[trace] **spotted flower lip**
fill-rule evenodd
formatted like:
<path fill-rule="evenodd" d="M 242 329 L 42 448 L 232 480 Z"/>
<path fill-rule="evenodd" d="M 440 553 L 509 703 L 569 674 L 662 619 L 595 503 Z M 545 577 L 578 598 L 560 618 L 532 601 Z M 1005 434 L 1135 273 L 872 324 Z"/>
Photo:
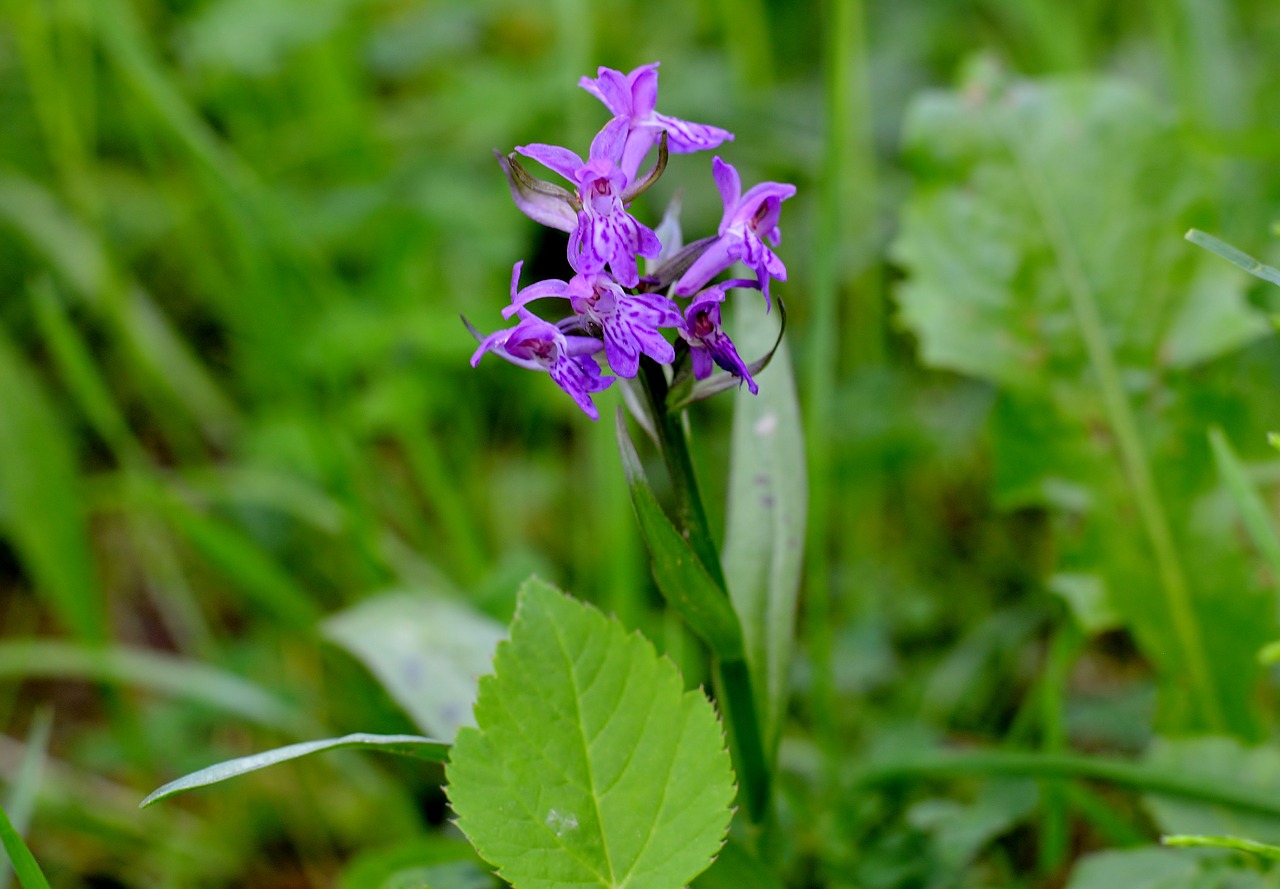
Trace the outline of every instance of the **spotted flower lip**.
<path fill-rule="evenodd" d="M 582 77 L 578 85 L 600 100 L 618 120 L 624 121 L 627 127 L 626 144 L 619 164 L 629 177 L 634 178 L 644 158 L 664 131 L 668 134 L 670 150 L 674 153 L 684 153 L 712 149 L 734 138 L 731 132 L 718 127 L 690 122 L 656 112 L 658 62 L 639 66 L 627 74 L 605 67 L 599 67 L 596 78 Z"/>
<path fill-rule="evenodd" d="M 697 292 L 719 273 L 740 261 L 756 272 L 758 283 L 765 296 L 766 306 L 770 305 L 769 279 L 786 280 L 787 274 L 785 266 L 765 241 L 777 246 L 781 238 L 778 224 L 781 202 L 795 194 L 795 185 L 773 182 L 760 183 L 743 194 L 739 175 L 735 168 L 716 156 L 712 162 L 714 178 L 722 196 L 724 211 L 717 239 L 685 272 L 675 286 L 675 295 L 688 296 Z"/>
<path fill-rule="evenodd" d="M 610 367 L 619 376 L 630 379 L 637 375 L 640 355 L 646 354 L 660 363 L 671 363 L 675 358 L 674 348 L 659 331 L 662 327 L 678 327 L 684 322 L 674 302 L 658 293 L 628 293 L 608 276 L 600 273 L 578 274 L 568 281 L 552 279 L 537 282 L 517 292 L 515 288 L 522 264 L 518 262 L 513 273 L 512 303 L 502 311 L 505 318 L 518 313 L 529 303 L 544 298 L 568 298 L 574 314 L 568 329 L 578 328 L 603 337 L 604 351 Z"/>
<path fill-rule="evenodd" d="M 592 356 L 606 346 L 596 337 L 568 335 L 561 327 L 539 318 L 524 308 L 517 308 L 521 322 L 511 328 L 497 331 L 481 341 L 469 362 L 476 367 L 486 352 L 491 352 L 520 367 L 546 372 L 579 406 L 592 419 L 598 419 L 599 415 L 590 395 L 606 389 L 616 380 L 611 376 L 605 376 Z M 513 275 L 512 288 L 514 293 L 521 265 L 517 263 Z"/>
<path fill-rule="evenodd" d="M 635 287 L 639 280 L 637 255 L 653 259 L 662 247 L 654 232 L 634 218 L 626 209 L 624 201 L 631 179 L 619 164 L 626 139 L 626 123 L 616 118 L 605 126 L 592 142 L 588 159 L 585 163 L 577 154 L 566 148 L 538 143 L 517 147 L 516 151 L 535 160 L 577 185 L 576 198 L 580 206 L 568 246 L 570 261 L 583 272 L 603 271 L 606 265 L 622 286 Z"/>
<path fill-rule="evenodd" d="M 689 344 L 692 369 L 695 379 L 702 380 L 710 376 L 715 365 L 744 381 L 752 395 L 758 394 L 758 387 L 729 337 L 722 329 L 721 306 L 728 290 L 738 287 L 756 288 L 756 282 L 746 279 L 734 279 L 706 288 L 697 294 L 686 309 L 680 335 Z"/>

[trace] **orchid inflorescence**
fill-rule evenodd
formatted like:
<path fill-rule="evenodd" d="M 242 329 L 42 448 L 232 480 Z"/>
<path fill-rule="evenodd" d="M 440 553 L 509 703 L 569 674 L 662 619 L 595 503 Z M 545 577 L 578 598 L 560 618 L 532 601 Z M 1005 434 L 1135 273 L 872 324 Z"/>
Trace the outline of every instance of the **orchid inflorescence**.
<path fill-rule="evenodd" d="M 565 148 L 541 143 L 516 147 L 516 153 L 499 157 L 517 207 L 536 222 L 569 233 L 567 258 L 574 275 L 568 280 L 548 279 L 519 288 L 522 261 L 514 264 L 510 304 L 502 311 L 505 318 L 518 317 L 519 323 L 483 338 L 471 361 L 473 367 L 490 351 L 519 366 L 546 372 L 593 420 L 599 417 L 591 395 L 607 388 L 617 379 L 604 373 L 595 356 L 602 351 L 614 375 L 635 379 L 643 354 L 659 364 L 675 364 L 687 354 L 695 380 L 705 380 L 717 365 L 757 392 L 750 367 L 744 363 L 721 324 L 721 306 L 730 288 L 760 289 L 770 309 L 769 280 L 786 280 L 786 267 L 768 246 L 779 244 L 780 203 L 795 193 L 794 185 L 764 182 L 743 193 L 737 170 L 718 156 L 712 160 L 713 177 L 724 201 L 724 214 L 717 234 L 682 247 L 675 222 L 664 246 L 657 233 L 629 214 L 630 203 L 660 178 L 670 154 L 713 149 L 734 136 L 717 127 L 682 120 L 656 112 L 657 62 L 626 73 L 601 67 L 596 78 L 582 77 L 578 85 L 602 101 L 614 116 L 592 140 L 587 161 Z M 542 320 L 527 307 L 536 300 L 567 299 L 572 313 L 555 323 Z M 535 160 L 573 184 L 570 189 L 530 176 L 516 154 Z M 753 271 L 756 277 L 710 282 L 739 261 Z M 640 177 L 641 165 L 656 146 L 658 155 L 652 169 Z M 660 332 L 667 327 L 677 332 L 676 346 Z M 655 262 L 642 277 L 638 257 Z"/>

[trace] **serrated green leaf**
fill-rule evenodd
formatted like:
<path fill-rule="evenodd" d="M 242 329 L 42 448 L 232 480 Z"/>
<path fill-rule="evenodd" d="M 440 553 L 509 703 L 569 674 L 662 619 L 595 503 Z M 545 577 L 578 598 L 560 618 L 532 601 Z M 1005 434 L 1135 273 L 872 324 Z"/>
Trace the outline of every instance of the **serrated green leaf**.
<path fill-rule="evenodd" d="M 361 603 L 324 621 L 323 632 L 364 663 L 423 731 L 446 742 L 452 740 L 461 725 L 473 725 L 472 711 L 478 678 L 489 671 L 495 647 L 506 631 L 499 623 L 460 602 L 436 595 L 404 592 L 386 594 Z"/>
<path fill-rule="evenodd" d="M 563 889 L 564 885 L 679 889 L 710 864 L 725 838 L 734 790 L 729 757 L 715 712 L 701 691 L 685 691 L 678 671 L 639 634 L 629 634 L 614 620 L 535 579 L 523 586 L 509 640 L 498 645 L 493 675 L 482 679 L 475 714 L 478 727 L 460 729 L 447 768 L 449 797 L 462 829 L 485 858 L 517 889 Z"/>
<path fill-rule="evenodd" d="M 1239 657 L 1269 639 L 1270 618 L 1258 590 L 1230 570 L 1223 540 L 1210 541 L 1177 510 L 1194 495 L 1182 431 L 1168 422 L 1183 398 L 1182 377 L 1158 369 L 1188 367 L 1223 355 L 1264 332 L 1243 298 L 1244 279 L 1227 268 L 1216 271 L 1169 236 L 1169 229 L 1207 203 L 1212 177 L 1198 165 L 1171 116 L 1136 87 L 1103 77 L 1020 83 L 1003 90 L 981 86 L 922 99 L 909 111 L 905 140 L 919 179 L 894 251 L 910 275 L 899 295 L 902 319 L 918 334 L 925 362 L 989 379 L 1003 388 L 996 440 L 998 493 L 1004 505 L 1047 504 L 1056 507 L 1059 571 L 1097 573 L 1110 602 L 1158 669 L 1162 685 L 1161 719 L 1184 729 L 1257 731 L 1247 696 L 1256 668 Z"/>
<path fill-rule="evenodd" d="M 362 748 L 408 756 L 433 762 L 444 762 L 450 745 L 439 740 L 413 735 L 382 735 L 363 733 L 354 733 L 341 737 L 303 742 L 222 762 L 167 783 L 150 794 L 138 806 L 143 808 L 175 794 L 216 783 L 273 765 L 315 753 L 344 748 Z"/>
<path fill-rule="evenodd" d="M 788 350 L 783 342 L 762 379 L 758 396 L 740 388 L 735 402 L 723 562 L 732 602 L 741 622 L 754 687 L 760 695 L 766 749 L 774 749 L 785 712 L 804 549 L 807 502 L 807 483 L 802 426 Z M 774 340 L 774 325 L 766 322 L 757 299 L 738 300 L 735 305 L 737 348 L 753 355 Z"/>
<path fill-rule="evenodd" d="M 1243 302 L 1243 279 L 1214 272 L 1208 257 L 1180 250 L 1168 231 L 1208 194 L 1209 180 L 1181 144 L 1172 117 L 1138 89 L 1116 80 L 1093 78 L 1020 83 L 1003 93 L 981 96 L 969 91 L 929 94 L 909 108 L 904 139 L 921 180 L 892 251 L 911 273 L 898 295 L 903 320 L 919 335 L 925 362 L 977 375 L 1020 389 L 1044 389 L 1049 379 L 1080 376 L 1086 365 L 1085 347 L 1073 318 L 1060 243 L 1045 224 L 1026 180 L 1030 164 L 1060 214 L 1073 257 L 1094 295 L 1121 366 L 1145 369 L 1166 362 L 1188 364 L 1216 357 L 1264 334 L 1262 319 Z"/>

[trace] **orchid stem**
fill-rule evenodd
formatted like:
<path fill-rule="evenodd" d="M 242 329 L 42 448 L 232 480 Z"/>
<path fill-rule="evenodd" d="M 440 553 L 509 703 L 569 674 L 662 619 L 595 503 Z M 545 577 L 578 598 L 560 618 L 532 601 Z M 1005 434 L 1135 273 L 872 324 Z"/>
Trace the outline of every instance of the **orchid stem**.
<path fill-rule="evenodd" d="M 667 411 L 666 398 L 669 387 L 662 366 L 642 355 L 639 376 L 648 400 L 661 451 L 670 474 L 676 500 L 675 525 L 720 590 L 728 598 L 728 589 L 718 551 L 713 540 L 696 477 L 681 412 Z M 727 731 L 729 745 L 747 815 L 753 823 L 762 823 L 768 807 L 771 779 L 764 746 L 756 698 L 747 663 L 743 658 L 723 659 L 712 652 L 715 690 Z"/>
<path fill-rule="evenodd" d="M 667 381 L 661 365 L 642 355 L 640 377 L 651 408 L 662 454 L 670 475 L 676 499 L 676 524 L 712 578 L 722 590 L 728 590 L 718 552 L 713 539 L 700 492 L 682 420 L 683 412 L 672 413 L 666 409 Z"/>

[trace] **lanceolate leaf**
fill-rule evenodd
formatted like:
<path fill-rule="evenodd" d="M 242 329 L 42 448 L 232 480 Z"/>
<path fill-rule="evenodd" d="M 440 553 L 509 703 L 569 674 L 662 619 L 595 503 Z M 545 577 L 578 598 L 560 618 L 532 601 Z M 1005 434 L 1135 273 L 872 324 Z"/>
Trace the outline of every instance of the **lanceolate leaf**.
<path fill-rule="evenodd" d="M 472 711 L 478 678 L 489 670 L 495 646 L 505 631 L 499 623 L 458 601 L 440 595 L 402 592 L 386 594 L 359 604 L 324 621 L 323 631 L 364 663 L 425 733 L 449 742 L 462 724 L 473 724 Z"/>
<path fill-rule="evenodd" d="M 639 634 L 628 634 L 618 622 L 534 579 L 523 586 L 509 641 L 499 644 L 492 676 L 482 679 L 475 714 L 478 727 L 460 729 L 447 766 L 448 793 L 460 826 L 483 856 L 517 889 L 562 889 L 566 886 L 679 889 L 710 864 L 725 838 L 734 790 L 729 758 L 714 710 L 700 691 L 685 691 L 678 671 Z"/>
<path fill-rule="evenodd" d="M 712 579 L 689 545 L 668 519 L 648 482 L 626 427 L 624 417 L 620 410 L 617 417 L 618 437 L 622 460 L 638 521 L 652 560 L 654 577 L 664 596 L 697 635 L 707 644 L 714 656 L 722 660 L 738 660 L 744 657 L 742 634 L 737 617 L 725 593 Z"/>
<path fill-rule="evenodd" d="M 346 748 L 362 748 L 403 755 L 434 762 L 443 762 L 449 749 L 448 743 L 414 735 L 385 735 L 354 733 L 342 737 L 304 742 L 222 762 L 163 785 L 140 802 L 141 808 L 181 792 L 216 783 L 269 766 L 318 752 Z"/>
<path fill-rule="evenodd" d="M 776 742 L 784 713 L 803 557 L 807 500 L 807 483 L 801 422 L 788 351 L 784 343 L 778 350 L 771 368 L 761 379 L 758 396 L 740 389 L 735 405 L 723 563 L 732 600 L 741 621 L 755 687 L 763 699 L 764 736 L 769 750 Z M 735 316 L 741 319 L 746 309 L 753 323 L 737 323 L 739 348 L 753 352 L 766 345 L 772 337 L 771 325 L 760 323 L 758 302 L 737 302 Z"/>

